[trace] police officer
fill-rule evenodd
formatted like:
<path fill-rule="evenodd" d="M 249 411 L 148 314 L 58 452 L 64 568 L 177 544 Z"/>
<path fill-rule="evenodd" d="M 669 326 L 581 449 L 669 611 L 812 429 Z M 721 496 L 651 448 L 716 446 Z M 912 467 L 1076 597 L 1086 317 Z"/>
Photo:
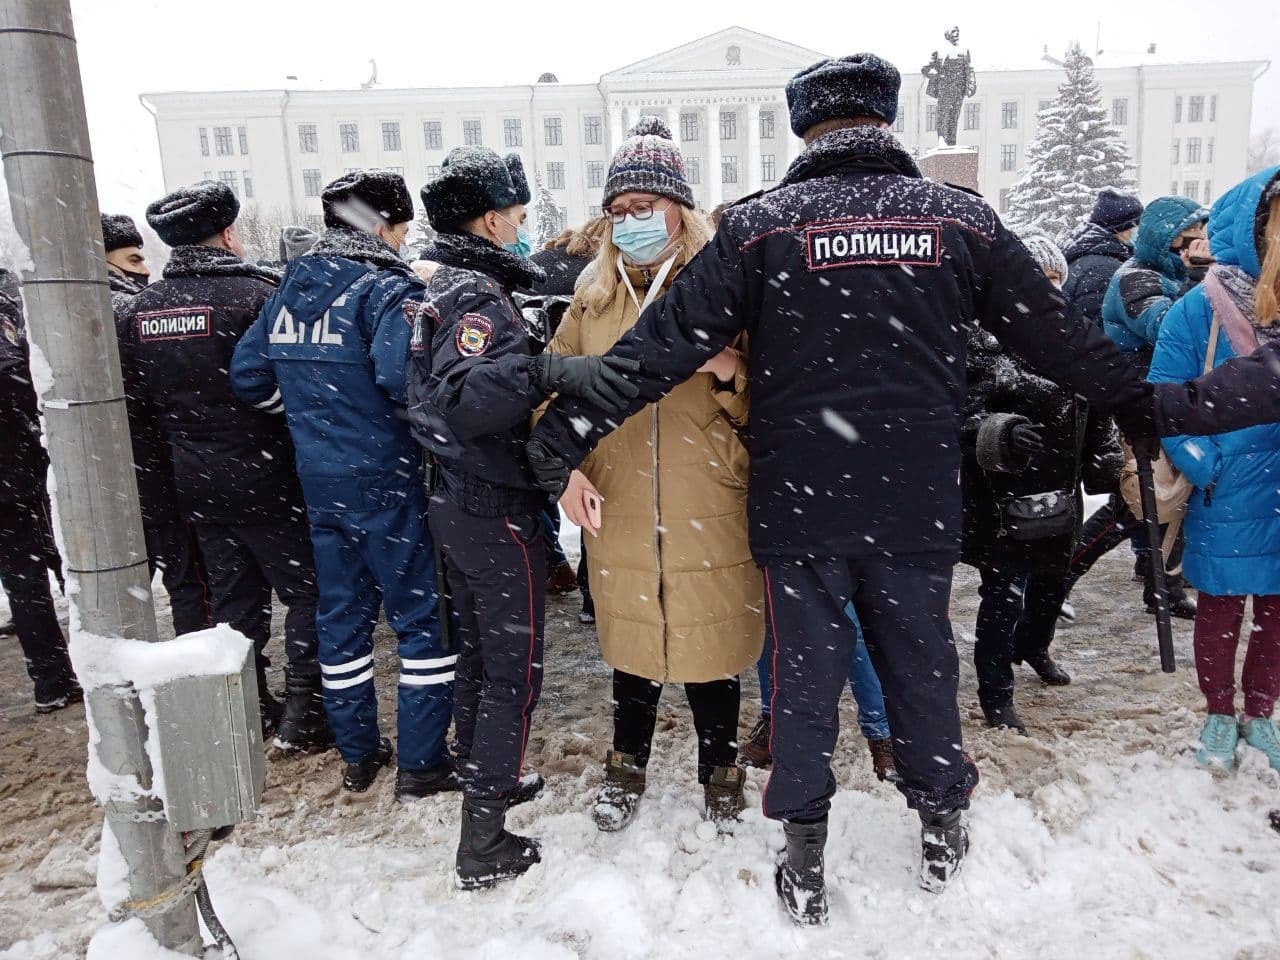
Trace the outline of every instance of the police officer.
<path fill-rule="evenodd" d="M 815 64 L 787 84 L 792 128 L 808 145 L 776 189 L 729 209 L 714 239 L 608 355 L 641 360 L 640 397 L 624 413 L 656 400 L 747 330 L 752 401 L 750 502 L 752 547 L 766 582 L 766 628 L 777 652 L 773 708 L 774 770 L 763 798 L 766 815 L 783 821 L 787 852 L 775 878 L 779 896 L 796 923 L 825 923 L 827 908 L 822 855 L 834 782 L 829 766 L 838 731 L 837 705 L 856 641 L 842 610 L 852 600 L 885 694 L 901 791 L 922 819 L 921 885 L 939 891 L 959 866 L 969 843 L 960 819 L 978 775 L 963 751 L 957 701 L 958 661 L 948 617 L 948 597 L 961 534 L 959 421 L 965 398 L 966 329 L 978 322 L 1039 371 L 1096 401 L 1112 402 L 1142 388 L 1101 331 L 1068 315 L 1064 303 L 1023 247 L 981 198 L 925 179 L 887 128 L 896 117 L 899 71 L 877 56 L 861 54 Z M 618 418 L 605 409 L 561 399 L 540 422 L 529 445 L 530 464 L 548 488 L 555 488 Z"/>
<path fill-rule="evenodd" d="M 30 352 L 19 301 L 5 290 L 10 272 L 0 267 L 0 435 L 6 439 L 0 445 L 0 582 L 7 596 L 16 632 L 34 688 L 36 713 L 52 713 L 84 698 L 73 671 L 51 593 L 49 569 L 61 570 L 53 538 L 47 489 L 48 458 L 41 441 L 39 409 L 30 369 Z"/>
<path fill-rule="evenodd" d="M 169 194 L 147 207 L 147 221 L 172 251 L 161 280 L 137 295 L 122 311 L 120 347 L 127 392 L 155 404 L 172 456 L 179 511 L 194 524 L 209 576 L 213 618 L 240 631 L 255 643 L 264 730 L 284 750 L 326 749 L 333 741 L 325 716 L 296 691 L 320 689 L 315 630 L 316 589 L 306 517 L 287 428 L 282 418 L 244 406 L 234 395 L 228 377 L 234 347 L 276 289 L 277 276 L 243 260 L 244 247 L 235 226 L 240 205 L 231 189 L 218 181 L 203 181 Z M 266 686 L 264 649 L 270 637 L 273 589 L 287 609 L 285 620 L 286 677 L 291 693 L 283 711 Z"/>
<path fill-rule="evenodd" d="M 308 506 L 320 594 L 318 625 L 324 701 L 346 766 L 344 788 L 363 793 L 393 756 L 390 739 L 380 738 L 373 675 L 373 631 L 382 605 L 399 639 L 398 733 L 399 757 L 394 796 L 403 802 L 459 787 L 445 744 L 456 656 L 441 648 L 433 547 L 427 531 L 421 457 L 405 415 L 405 367 L 412 324 L 420 306 L 425 286 L 397 254 L 415 210 L 402 177 L 389 172 L 358 170 L 333 181 L 322 193 L 326 232 L 309 252 L 290 260 L 282 284 L 238 346 L 231 367 L 232 385 L 241 399 L 262 409 L 286 414 L 297 453 L 297 464 Z"/>
<path fill-rule="evenodd" d="M 524 457 L 531 411 L 554 390 L 589 396 L 608 406 L 635 395 L 616 370 L 636 366 L 631 361 L 603 362 L 598 358 L 536 355 L 512 293 L 545 278 L 528 257 L 530 246 L 524 226 L 530 194 L 521 159 L 482 148 L 459 148 L 446 157 L 440 177 L 422 189 L 422 197 L 431 226 L 439 233 L 431 254 L 437 264 L 412 336 L 408 392 L 414 435 L 438 465 L 439 479 L 429 507 L 430 530 L 443 551 L 449 593 L 455 607 L 459 654 L 455 690 L 455 729 L 465 791 L 455 880 L 462 889 L 485 887 L 521 874 L 540 859 L 538 842 L 505 831 L 506 807 L 527 797 L 520 780 L 531 718 L 541 687 L 546 554 L 539 517 L 546 496 L 536 486 Z"/>
<path fill-rule="evenodd" d="M 175 635 L 180 635 L 212 627 L 207 576 L 192 524 L 182 518 L 178 510 L 171 453 L 162 432 L 156 410 L 147 397 L 128 392 L 126 402 L 143 525 L 151 576 L 159 569 L 169 597 Z M 124 215 L 102 214 L 101 221 L 110 289 L 118 336 L 125 327 L 125 308 L 149 283 L 151 273 L 143 252 L 143 240 L 132 218 Z"/>

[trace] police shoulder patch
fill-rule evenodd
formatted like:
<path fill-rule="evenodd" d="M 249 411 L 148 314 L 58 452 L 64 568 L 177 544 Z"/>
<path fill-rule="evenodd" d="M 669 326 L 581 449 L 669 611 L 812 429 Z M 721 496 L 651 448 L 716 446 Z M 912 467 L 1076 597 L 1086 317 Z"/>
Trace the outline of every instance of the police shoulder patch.
<path fill-rule="evenodd" d="M 484 354 L 492 342 L 493 332 L 493 322 L 480 314 L 469 313 L 464 315 L 457 325 L 455 337 L 458 352 L 465 357 L 475 357 Z"/>
<path fill-rule="evenodd" d="M 879 266 L 900 265 L 916 267 L 938 267 L 941 262 L 941 224 L 931 220 L 895 219 L 891 220 L 854 220 L 810 225 L 805 231 L 807 264 L 810 272 L 854 266 Z"/>

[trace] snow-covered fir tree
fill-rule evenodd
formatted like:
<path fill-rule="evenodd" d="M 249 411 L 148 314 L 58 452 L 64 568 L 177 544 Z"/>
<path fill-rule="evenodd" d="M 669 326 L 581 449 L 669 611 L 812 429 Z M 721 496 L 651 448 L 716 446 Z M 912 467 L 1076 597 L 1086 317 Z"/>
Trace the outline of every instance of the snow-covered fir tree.
<path fill-rule="evenodd" d="M 1128 150 L 1120 133 L 1110 124 L 1101 100 L 1101 87 L 1094 75 L 1093 62 L 1076 43 L 1068 51 L 1064 62 L 1065 80 L 1060 84 L 1057 98 L 1038 115 L 1039 131 L 1027 151 L 1025 168 L 1009 193 L 1006 220 L 1017 232 L 1038 231 L 1055 238 L 1064 238 L 1088 217 L 1099 191 L 1107 187 L 1131 192 L 1135 189 Z"/>
<path fill-rule="evenodd" d="M 541 249 L 543 244 L 559 235 L 563 228 L 560 218 L 560 213 L 554 198 L 549 189 L 543 185 L 540 174 L 535 179 L 537 190 L 535 235 L 534 240 L 535 249 Z"/>

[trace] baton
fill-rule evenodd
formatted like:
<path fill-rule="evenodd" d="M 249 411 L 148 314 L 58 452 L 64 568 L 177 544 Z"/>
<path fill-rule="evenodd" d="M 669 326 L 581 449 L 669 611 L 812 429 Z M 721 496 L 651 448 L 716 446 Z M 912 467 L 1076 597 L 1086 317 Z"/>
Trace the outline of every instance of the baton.
<path fill-rule="evenodd" d="M 1165 566 L 1163 554 L 1152 461 L 1145 453 L 1135 450 L 1136 463 L 1140 490 L 1142 511 L 1150 550 L 1151 573 L 1156 610 L 1156 622 L 1161 669 L 1166 673 L 1173 673 L 1176 669 Z"/>

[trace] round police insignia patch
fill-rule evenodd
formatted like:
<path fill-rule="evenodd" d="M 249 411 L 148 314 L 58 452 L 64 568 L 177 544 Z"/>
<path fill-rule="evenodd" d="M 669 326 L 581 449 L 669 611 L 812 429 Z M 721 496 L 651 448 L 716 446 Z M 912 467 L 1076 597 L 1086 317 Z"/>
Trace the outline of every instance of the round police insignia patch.
<path fill-rule="evenodd" d="M 492 341 L 493 325 L 488 318 L 475 314 L 466 314 L 459 323 L 456 332 L 456 344 L 458 352 L 465 357 L 475 357 L 484 354 Z"/>

